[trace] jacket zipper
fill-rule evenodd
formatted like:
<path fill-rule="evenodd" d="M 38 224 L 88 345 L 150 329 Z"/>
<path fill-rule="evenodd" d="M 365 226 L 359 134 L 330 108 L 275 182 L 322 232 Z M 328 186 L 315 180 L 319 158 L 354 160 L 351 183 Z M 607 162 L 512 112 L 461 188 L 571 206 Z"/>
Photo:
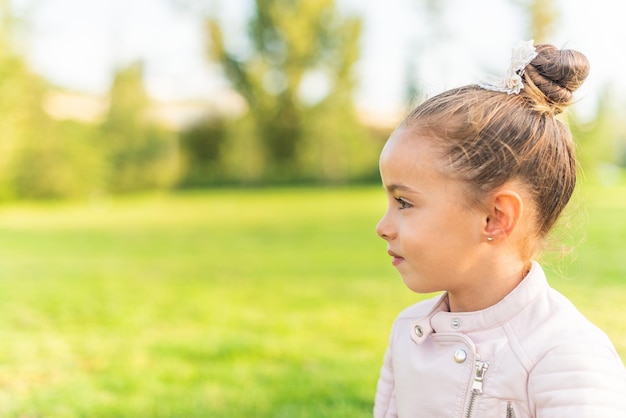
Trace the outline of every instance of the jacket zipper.
<path fill-rule="evenodd" d="M 514 410 L 511 402 L 508 402 L 507 407 L 507 413 L 506 418 L 516 418 Z"/>
<path fill-rule="evenodd" d="M 465 418 L 471 418 L 477 396 L 483 393 L 483 381 L 484 375 L 489 365 L 488 361 L 482 361 L 478 355 L 475 362 L 475 373 L 470 396 L 468 407 L 466 411 Z"/>

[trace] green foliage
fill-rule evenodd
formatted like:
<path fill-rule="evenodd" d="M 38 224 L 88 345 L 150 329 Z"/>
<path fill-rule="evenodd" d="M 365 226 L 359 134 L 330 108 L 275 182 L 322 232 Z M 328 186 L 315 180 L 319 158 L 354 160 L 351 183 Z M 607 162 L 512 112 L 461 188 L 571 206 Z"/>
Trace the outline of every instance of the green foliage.
<path fill-rule="evenodd" d="M 15 51 L 11 43 L 11 39 L 6 27 L 2 27 L 0 31 L 0 112 L 2 116 L 0 120 L 0 136 L 2 140 L 0 144 L 0 198 L 6 199 L 19 195 L 21 191 L 13 181 L 13 170 L 16 159 L 28 159 L 28 152 L 37 146 L 37 141 L 41 136 L 40 128 L 45 128 L 49 122 L 40 105 L 45 89 L 45 83 L 29 71 L 24 61 Z M 4 21 L 7 16 L 3 12 Z"/>
<path fill-rule="evenodd" d="M 529 39 L 534 39 L 536 44 L 541 43 L 551 43 L 550 39 L 559 20 L 560 14 L 555 0 L 512 0 L 512 4 L 520 7 L 522 13 L 526 14 L 528 18 L 527 30 L 528 34 L 525 36 Z"/>
<path fill-rule="evenodd" d="M 102 134 L 103 148 L 107 156 L 107 190 L 114 192 L 126 192 L 158 188 L 168 188 L 178 180 L 178 153 L 176 136 L 159 127 L 154 121 L 150 120 L 147 112 L 149 101 L 143 82 L 143 72 L 141 64 L 134 64 L 118 72 L 114 80 L 110 93 L 110 107 L 105 121 L 102 126 Z"/>
<path fill-rule="evenodd" d="M 74 122 L 57 122 L 47 121 L 48 128 L 44 129 L 42 125 L 37 138 L 23 143 L 12 165 L 11 170 L 12 181 L 18 198 L 34 199 L 51 198 L 73 198 L 87 196 L 99 190 L 103 190 L 104 161 L 95 141 L 93 128 Z"/>
<path fill-rule="evenodd" d="M 207 31 L 210 37 L 210 57 L 220 62 L 233 86 L 246 101 L 250 114 L 246 117 L 252 128 L 251 134 L 258 143 L 256 147 L 262 154 L 257 160 L 259 174 L 263 179 L 273 181 L 291 181 L 299 179 L 320 179 L 330 181 L 339 181 L 362 176 L 366 166 L 375 166 L 375 146 L 367 137 L 367 131 L 359 128 L 351 96 L 354 85 L 352 70 L 358 56 L 361 24 L 358 19 L 339 16 L 334 0 L 296 1 L 274 0 L 257 0 L 254 15 L 249 23 L 248 48 L 243 52 L 231 48 L 217 19 L 207 20 Z M 229 141 L 241 140 L 230 134 Z"/>
<path fill-rule="evenodd" d="M 227 133 L 226 122 L 222 119 L 207 119 L 183 131 L 180 136 L 181 160 L 182 168 L 181 170 L 184 175 L 181 179 L 180 184 L 183 187 L 198 187 L 210 185 L 221 180 L 225 180 L 223 172 L 223 168 L 224 148 L 227 137 Z"/>
<path fill-rule="evenodd" d="M 626 125 L 618 113 L 619 105 L 613 96 L 611 86 L 607 84 L 600 95 L 593 117 L 587 121 L 582 120 L 575 113 L 571 113 L 568 122 L 574 138 L 578 145 L 578 158 L 586 178 L 592 182 L 611 183 L 618 181 L 620 160 L 620 146 L 624 145 L 624 138 L 626 138 Z"/>
<path fill-rule="evenodd" d="M 2 140 L 0 158 L 0 199 L 27 198 L 27 199 L 84 197 L 96 192 L 124 192 L 136 190 L 171 187 L 177 182 L 178 168 L 177 136 L 160 128 L 146 116 L 148 98 L 143 89 L 140 67 L 133 67 L 120 73 L 111 89 L 110 108 L 107 118 L 101 126 L 53 120 L 42 110 L 42 104 L 49 87 L 39 78 L 29 72 L 20 56 L 6 48 L 0 54 L 0 108 L 3 113 L 0 129 Z"/>
<path fill-rule="evenodd" d="M 2 137 L 0 157 L 0 199 L 26 198 L 30 199 L 86 196 L 95 188 L 101 175 L 101 165 L 98 150 L 94 149 L 93 130 L 76 123 L 53 121 L 41 108 L 48 86 L 38 77 L 30 73 L 21 57 L 9 50 L 0 52 L 0 111 L 3 115 L 0 122 L 0 133 Z"/>
<path fill-rule="evenodd" d="M 221 417 L 370 417 L 377 378 L 392 321 L 402 308 L 424 297 L 408 292 L 389 262 L 384 242 L 375 235 L 374 226 L 387 204 L 380 188 L 347 189 L 222 191 L 95 201 L 89 206 L 61 204 L 5 206 L 0 218 L 2 263 L 0 267 L 0 314 L 3 318 L 0 378 L 0 414 L 4 417 Z M 583 232 L 587 239 L 575 249 L 577 257 L 557 262 L 545 260 L 552 285 L 567 295 L 593 321 L 606 330 L 626 360 L 626 319 L 620 313 L 626 293 L 623 249 L 626 245 L 626 190 L 622 188 L 592 188 L 577 197 L 588 213 Z M 580 242 L 578 233 L 570 240 Z"/>

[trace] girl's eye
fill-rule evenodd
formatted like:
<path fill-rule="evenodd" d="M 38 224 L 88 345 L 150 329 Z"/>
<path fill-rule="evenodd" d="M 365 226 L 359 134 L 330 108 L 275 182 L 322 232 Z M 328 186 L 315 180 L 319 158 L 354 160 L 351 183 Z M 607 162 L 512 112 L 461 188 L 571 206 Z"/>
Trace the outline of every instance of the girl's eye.
<path fill-rule="evenodd" d="M 400 209 L 406 209 L 412 207 L 412 205 L 408 202 L 402 198 L 394 198 L 400 205 Z"/>

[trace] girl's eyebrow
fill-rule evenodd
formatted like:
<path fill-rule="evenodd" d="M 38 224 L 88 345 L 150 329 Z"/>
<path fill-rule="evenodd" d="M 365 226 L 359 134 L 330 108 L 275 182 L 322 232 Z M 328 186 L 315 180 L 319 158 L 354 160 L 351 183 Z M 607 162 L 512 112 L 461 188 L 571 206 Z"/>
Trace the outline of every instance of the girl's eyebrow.
<path fill-rule="evenodd" d="M 414 193 L 417 193 L 417 191 L 407 186 L 400 184 L 391 184 L 387 186 L 386 185 L 386 190 L 390 193 L 392 193 L 396 191 L 402 191 Z"/>

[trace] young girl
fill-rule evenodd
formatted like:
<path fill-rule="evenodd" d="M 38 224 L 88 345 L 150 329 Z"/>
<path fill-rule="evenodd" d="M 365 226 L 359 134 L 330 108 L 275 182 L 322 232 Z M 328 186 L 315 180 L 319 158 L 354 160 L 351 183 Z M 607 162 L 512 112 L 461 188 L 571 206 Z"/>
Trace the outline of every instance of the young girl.
<path fill-rule="evenodd" d="M 407 287 L 419 294 L 445 290 L 442 295 L 407 308 L 395 321 L 378 384 L 374 412 L 375 417 L 518 418 L 626 418 L 626 370 L 611 342 L 603 332 L 586 320 L 566 298 L 549 287 L 541 267 L 532 258 L 571 197 L 576 179 L 575 145 L 566 126 L 554 117 L 570 104 L 573 92 L 582 84 L 590 68 L 583 54 L 546 45 L 533 46 L 530 40 L 514 49 L 512 64 L 506 77 L 447 91 L 419 105 L 393 133 L 383 149 L 380 161 L 381 178 L 389 200 L 389 208 L 377 227 L 377 233 L 388 243 L 388 252 Z"/>

